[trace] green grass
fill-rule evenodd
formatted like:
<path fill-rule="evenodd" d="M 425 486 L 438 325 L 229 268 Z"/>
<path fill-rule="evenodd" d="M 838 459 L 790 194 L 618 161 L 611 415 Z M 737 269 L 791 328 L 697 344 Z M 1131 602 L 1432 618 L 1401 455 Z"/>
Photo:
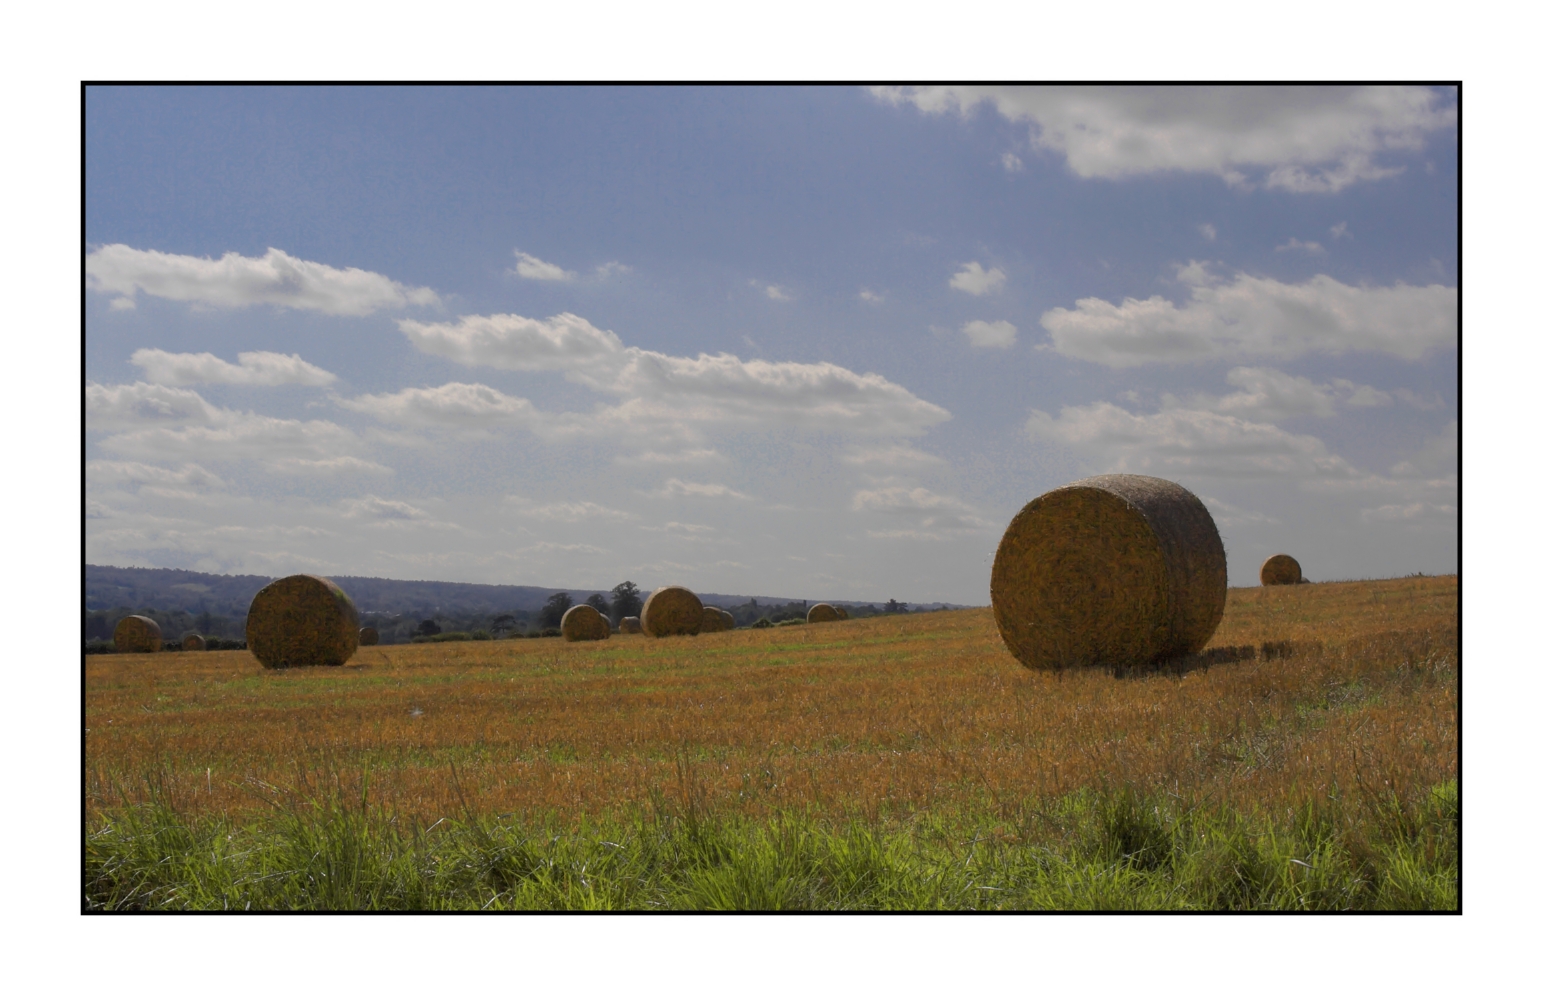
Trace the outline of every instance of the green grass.
<path fill-rule="evenodd" d="M 1459 808 L 1455 784 L 1447 782 L 1418 799 L 1379 798 L 1354 810 L 1304 809 L 1280 817 L 1212 808 L 1174 798 L 1083 790 L 1052 800 L 1029 800 L 1010 813 L 923 814 L 900 821 L 836 820 L 789 812 L 762 820 L 704 810 L 688 797 L 679 804 L 656 792 L 650 807 L 625 818 L 564 825 L 507 815 L 445 819 L 427 826 L 395 818 L 367 800 L 331 799 L 237 823 L 224 816 L 185 817 L 160 801 L 98 815 L 87 835 L 84 904 L 87 910 L 435 910 L 439 909 L 842 910 L 1098 909 L 1103 910 L 1456 910 Z"/>

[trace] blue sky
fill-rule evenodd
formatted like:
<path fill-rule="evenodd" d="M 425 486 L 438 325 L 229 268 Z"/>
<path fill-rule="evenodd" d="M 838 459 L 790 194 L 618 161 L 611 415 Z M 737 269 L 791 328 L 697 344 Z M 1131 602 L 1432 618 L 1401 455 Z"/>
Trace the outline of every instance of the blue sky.
<path fill-rule="evenodd" d="M 841 88 L 91 89 L 86 103 L 87 562 L 271 574 L 301 572 L 582 587 L 634 582 L 807 597 L 986 603 L 990 557 L 1009 518 L 1038 493 L 1094 472 L 1146 472 L 1181 482 L 1206 500 L 1227 544 L 1232 584 L 1253 584 L 1265 555 L 1291 551 L 1314 580 L 1456 570 L 1456 97 L 1428 89 L 870 89 Z"/>

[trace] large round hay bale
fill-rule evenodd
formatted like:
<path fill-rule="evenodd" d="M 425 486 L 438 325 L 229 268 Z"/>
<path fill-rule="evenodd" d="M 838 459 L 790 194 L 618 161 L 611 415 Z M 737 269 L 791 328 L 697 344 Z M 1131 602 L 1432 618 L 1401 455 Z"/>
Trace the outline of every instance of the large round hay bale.
<path fill-rule="evenodd" d="M 838 621 L 840 616 L 836 609 L 827 603 L 822 602 L 810 607 L 806 615 L 806 621 L 811 624 Z"/>
<path fill-rule="evenodd" d="M 608 639 L 611 635 L 610 623 L 593 605 L 581 604 L 570 607 L 563 615 L 560 628 L 563 639 L 570 642 Z"/>
<path fill-rule="evenodd" d="M 138 615 L 130 615 L 119 620 L 115 627 L 113 635 L 114 650 L 118 653 L 152 653 L 160 651 L 162 644 L 162 635 L 159 626 L 153 619 Z"/>
<path fill-rule="evenodd" d="M 840 620 L 845 620 L 849 619 L 849 612 L 844 606 L 835 606 L 835 610 Z"/>
<path fill-rule="evenodd" d="M 187 632 L 181 638 L 181 647 L 183 651 L 204 651 L 206 648 L 206 642 L 203 636 L 195 632 Z"/>
<path fill-rule="evenodd" d="M 702 629 L 703 606 L 699 598 L 686 587 L 670 585 L 662 587 L 652 592 L 645 602 L 640 615 L 641 628 L 648 636 L 659 637 L 678 635 L 697 635 Z"/>
<path fill-rule="evenodd" d="M 332 580 L 302 573 L 271 582 L 255 595 L 249 609 L 246 627 L 246 646 L 265 668 L 343 665 L 355 652 L 359 643 L 360 632 L 357 610 L 347 595 Z"/>
<path fill-rule="evenodd" d="M 732 616 L 726 621 L 724 617 L 726 613 L 714 606 L 704 606 L 702 612 L 702 621 L 699 633 L 719 632 L 732 627 Z"/>
<path fill-rule="evenodd" d="M 1028 667 L 1053 668 L 1087 665 L 1140 666 L 1159 659 L 1200 651 L 1215 631 L 1225 607 L 1227 577 L 1224 547 L 1209 512 L 1195 495 L 1173 482 L 1139 475 L 1106 475 L 1085 479 L 1046 493 L 1027 504 L 1010 523 L 996 551 L 990 585 L 993 614 L 1002 638 L 1016 658 Z"/>
<path fill-rule="evenodd" d="M 621 619 L 619 625 L 619 632 L 625 634 L 641 634 L 642 630 L 639 617 L 635 616 L 626 616 Z"/>
<path fill-rule="evenodd" d="M 377 629 L 373 627 L 362 627 L 359 631 L 359 644 L 362 646 L 372 646 L 379 644 L 379 634 Z"/>
<path fill-rule="evenodd" d="M 1260 571 L 1260 583 L 1265 586 L 1298 584 L 1302 582 L 1302 574 L 1299 562 L 1288 554 L 1277 554 L 1268 558 L 1263 564 Z"/>

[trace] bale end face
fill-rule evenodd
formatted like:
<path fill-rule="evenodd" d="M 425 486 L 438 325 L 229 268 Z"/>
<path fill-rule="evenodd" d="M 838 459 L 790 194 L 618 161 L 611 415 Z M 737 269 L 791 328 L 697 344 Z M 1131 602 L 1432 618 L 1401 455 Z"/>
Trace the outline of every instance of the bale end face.
<path fill-rule="evenodd" d="M 640 615 L 640 622 L 643 632 L 654 637 L 682 635 L 697 635 L 702 629 L 703 608 L 700 599 L 687 588 L 680 586 L 665 586 L 653 591 L 645 602 Z"/>
<path fill-rule="evenodd" d="M 569 642 L 603 640 L 607 639 L 612 635 L 608 620 L 593 605 L 581 604 L 572 607 L 565 612 L 561 621 L 561 633 L 564 640 Z"/>
<path fill-rule="evenodd" d="M 152 653 L 160 651 L 162 644 L 162 634 L 159 626 L 153 619 L 138 615 L 131 615 L 119 620 L 114 629 L 113 640 L 116 653 Z"/>
<path fill-rule="evenodd" d="M 264 667 L 274 669 L 302 666 L 338 666 L 347 661 L 358 649 L 360 634 L 357 610 L 346 594 L 332 580 L 312 575 L 295 575 L 270 583 L 254 596 L 248 614 L 246 634 L 248 648 Z"/>
<path fill-rule="evenodd" d="M 1265 586 L 1298 584 L 1303 582 L 1300 564 L 1295 558 L 1285 554 L 1277 554 L 1268 558 L 1260 568 L 1260 583 Z"/>
<path fill-rule="evenodd" d="M 642 634 L 642 629 L 639 617 L 635 616 L 627 616 L 620 619 L 619 632 L 625 634 Z"/>
<path fill-rule="evenodd" d="M 359 632 L 359 644 L 362 646 L 372 646 L 379 644 L 379 635 L 378 630 L 373 627 L 362 627 Z"/>
<path fill-rule="evenodd" d="M 810 607 L 806 615 L 806 622 L 812 624 L 839 621 L 841 617 L 833 606 L 822 602 Z"/>

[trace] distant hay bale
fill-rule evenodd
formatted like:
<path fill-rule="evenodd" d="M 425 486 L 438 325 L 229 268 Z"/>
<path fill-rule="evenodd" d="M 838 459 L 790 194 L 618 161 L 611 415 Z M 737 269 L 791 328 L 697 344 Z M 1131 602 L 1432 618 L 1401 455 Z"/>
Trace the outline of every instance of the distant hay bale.
<path fill-rule="evenodd" d="M 702 621 L 700 632 L 705 633 L 725 631 L 734 627 L 733 616 L 714 606 L 703 606 Z"/>
<path fill-rule="evenodd" d="M 152 653 L 160 651 L 162 644 L 162 635 L 159 626 L 153 619 L 138 615 L 131 615 L 123 618 L 116 624 L 113 636 L 114 649 L 118 653 Z"/>
<path fill-rule="evenodd" d="M 811 624 L 839 621 L 841 617 L 837 610 L 827 603 L 820 602 L 809 608 L 806 617 L 806 621 Z"/>
<path fill-rule="evenodd" d="M 845 620 L 849 619 L 849 612 L 844 606 L 835 606 L 835 610 L 840 620 Z"/>
<path fill-rule="evenodd" d="M 737 628 L 737 623 L 732 613 L 719 607 L 716 611 L 724 618 L 724 631 L 730 631 Z"/>
<path fill-rule="evenodd" d="M 673 585 L 659 588 L 650 594 L 641 611 L 640 622 L 643 632 L 650 636 L 659 637 L 678 635 L 697 635 L 702 629 L 703 606 L 699 598 L 687 588 Z"/>
<path fill-rule="evenodd" d="M 204 638 L 196 632 L 187 632 L 181 638 L 181 648 L 185 651 L 204 651 L 206 648 L 206 642 Z"/>
<path fill-rule="evenodd" d="M 290 576 L 271 583 L 254 595 L 247 617 L 246 640 L 248 648 L 264 667 L 272 669 L 305 666 L 339 666 L 355 653 L 360 641 L 360 630 L 357 611 L 349 597 L 331 579 L 303 574 Z"/>
<path fill-rule="evenodd" d="M 373 627 L 362 627 L 359 632 L 359 644 L 362 646 L 372 646 L 379 644 L 379 634 L 377 629 Z"/>
<path fill-rule="evenodd" d="M 627 616 L 620 619 L 619 632 L 625 634 L 642 634 L 642 628 L 638 616 Z"/>
<path fill-rule="evenodd" d="M 593 605 L 581 604 L 569 608 L 564 614 L 561 620 L 561 631 L 563 639 L 569 642 L 600 640 L 610 639 L 611 630 L 608 620 Z"/>
<path fill-rule="evenodd" d="M 1132 667 L 1199 651 L 1216 630 L 1226 604 L 1226 553 L 1209 511 L 1191 492 L 1167 480 L 1137 475 L 1106 475 L 1085 479 L 1046 493 L 1027 504 L 1010 523 L 996 551 L 990 586 L 993 614 L 1004 642 L 1019 661 L 1033 669 L 1093 665 Z"/>
<path fill-rule="evenodd" d="M 1263 564 L 1260 570 L 1260 581 L 1263 586 L 1300 584 L 1303 580 L 1300 564 L 1296 559 L 1286 554 L 1277 554 L 1268 558 Z"/>

